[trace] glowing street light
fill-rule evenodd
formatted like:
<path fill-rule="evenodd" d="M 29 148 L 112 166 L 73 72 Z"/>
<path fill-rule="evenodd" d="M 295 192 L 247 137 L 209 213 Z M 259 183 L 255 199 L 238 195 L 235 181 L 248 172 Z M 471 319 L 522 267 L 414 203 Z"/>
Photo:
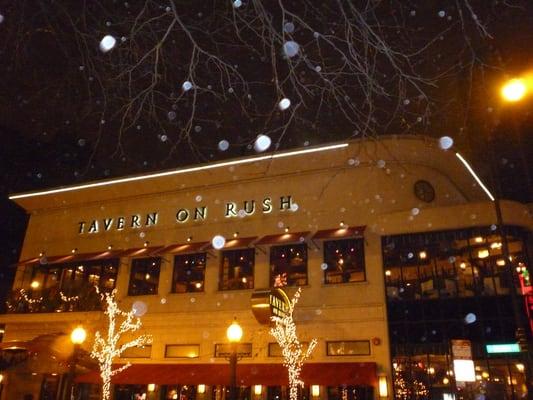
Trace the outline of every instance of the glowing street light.
<path fill-rule="evenodd" d="M 522 100 L 526 96 L 527 92 L 527 88 L 525 80 L 520 78 L 516 78 L 510 80 L 503 85 L 501 92 L 502 97 L 505 101 L 512 102 L 517 102 Z"/>
<path fill-rule="evenodd" d="M 241 327 L 237 322 L 235 317 L 235 319 L 227 329 L 226 334 L 227 338 L 231 344 L 232 350 L 230 358 L 230 400 L 236 400 L 237 396 L 236 387 L 236 383 L 237 351 L 237 345 L 240 341 L 243 335 L 243 331 Z"/>
<path fill-rule="evenodd" d="M 75 399 L 75 370 L 77 362 L 79 357 L 79 353 L 80 347 L 86 339 L 87 335 L 86 331 L 81 325 L 73 329 L 70 335 L 70 339 L 74 346 L 73 353 L 71 358 L 69 376 L 69 380 L 70 384 L 69 389 L 69 399 Z"/>

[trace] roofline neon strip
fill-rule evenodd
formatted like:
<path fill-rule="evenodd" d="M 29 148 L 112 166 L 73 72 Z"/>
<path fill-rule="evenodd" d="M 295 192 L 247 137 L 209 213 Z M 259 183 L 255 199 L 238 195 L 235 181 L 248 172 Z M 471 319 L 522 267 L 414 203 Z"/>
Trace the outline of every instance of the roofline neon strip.
<path fill-rule="evenodd" d="M 222 162 L 162 172 L 116 179 L 72 186 L 64 187 L 42 191 L 17 194 L 8 197 L 11 200 L 26 198 L 79 190 L 97 187 L 107 186 L 122 183 L 131 182 L 168 176 L 207 170 L 235 165 L 246 164 L 260 161 L 276 159 L 299 155 L 331 150 L 347 147 L 348 143 L 339 144 L 324 146 L 302 150 L 290 151 L 289 152 L 258 156 L 242 159 Z"/>
<path fill-rule="evenodd" d="M 494 201 L 495 199 L 491 192 L 488 189 L 483 183 L 467 161 L 457 152 L 456 155 L 473 177 L 480 186 L 485 192 L 488 196 L 491 201 Z"/>

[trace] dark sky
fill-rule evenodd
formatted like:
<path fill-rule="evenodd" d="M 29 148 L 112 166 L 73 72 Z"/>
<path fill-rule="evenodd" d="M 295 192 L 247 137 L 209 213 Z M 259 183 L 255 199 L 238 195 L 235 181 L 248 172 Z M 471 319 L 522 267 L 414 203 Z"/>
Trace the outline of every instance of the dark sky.
<path fill-rule="evenodd" d="M 513 109 L 499 105 L 496 88 L 503 79 L 533 70 L 533 7 L 530 1 L 457 0 L 382 1 L 368 9 L 360 8 L 373 2 L 353 2 L 354 8 L 337 9 L 334 2 L 287 1 L 285 11 L 265 2 L 265 15 L 269 16 L 271 36 L 257 36 L 266 22 L 257 22 L 258 12 L 245 0 L 240 8 L 233 8 L 230 0 L 200 1 L 146 1 L 16 1 L 0 0 L 0 238 L 0 263 L 4 269 L 17 260 L 26 220 L 23 212 L 6 199 L 10 193 L 171 168 L 186 164 L 253 154 L 253 141 L 258 134 L 267 133 L 274 143 L 270 150 L 311 145 L 343 139 L 386 134 L 424 134 L 438 138 L 448 134 L 488 179 L 491 147 L 495 152 L 494 170 L 499 173 L 503 197 L 531 202 L 531 191 L 526 179 L 533 157 L 533 118 L 530 113 L 532 101 Z M 202 50 L 225 60 L 236 75 L 226 81 L 211 58 L 200 56 L 194 65 L 194 46 L 177 22 L 182 22 Z M 117 46 L 105 54 L 97 45 L 106 33 L 118 38 Z M 283 57 L 283 45 L 290 40 L 300 44 L 300 53 L 292 58 Z M 174 21 L 158 59 L 151 51 Z M 276 106 L 281 96 L 293 100 L 289 112 L 279 111 Z M 379 36 L 397 55 L 394 63 L 375 37 Z M 193 78 L 198 89 L 183 93 L 182 83 Z M 221 140 L 228 140 L 229 149 L 221 152 L 217 147 Z M 142 104 L 140 99 L 153 82 L 157 81 Z M 354 34 L 346 41 L 347 27 L 352 28 Z M 357 62 L 362 62 L 366 75 L 359 72 Z M 10 273 L 3 273 L 3 284 L 9 281 Z M 407 77 L 411 74 L 421 79 L 413 82 Z M 342 12 L 350 15 L 343 23 Z M 346 68 L 346 59 L 354 64 Z"/>

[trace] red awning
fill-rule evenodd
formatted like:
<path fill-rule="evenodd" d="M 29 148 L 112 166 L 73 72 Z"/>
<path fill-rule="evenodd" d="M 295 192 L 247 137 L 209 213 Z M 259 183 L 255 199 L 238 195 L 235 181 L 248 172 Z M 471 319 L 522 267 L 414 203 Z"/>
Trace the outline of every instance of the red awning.
<path fill-rule="evenodd" d="M 54 256 L 46 257 L 48 256 L 37 257 L 20 262 L 15 265 L 20 266 L 31 264 L 38 263 L 43 265 L 63 263 L 70 262 L 74 262 L 89 261 L 106 259 L 119 257 L 123 256 L 124 251 L 114 250 L 103 251 L 90 253 L 77 253 L 66 255 Z"/>
<path fill-rule="evenodd" d="M 253 237 L 239 238 L 231 239 L 227 240 L 222 250 L 235 249 L 240 248 L 244 248 L 249 247 L 249 245 L 257 239 L 257 235 Z M 212 251 L 213 247 L 214 246 L 210 245 L 209 245 L 207 249 Z"/>
<path fill-rule="evenodd" d="M 353 237 L 362 236 L 364 233 L 366 226 L 359 226 L 355 227 L 350 227 L 333 229 L 323 230 L 319 230 L 313 235 L 312 239 L 337 239 Z"/>
<path fill-rule="evenodd" d="M 229 363 L 219 364 L 135 364 L 113 377 L 112 382 L 116 384 L 145 384 L 154 383 L 159 385 L 182 384 L 196 385 L 200 384 L 215 385 L 223 385 L 229 383 L 230 377 Z M 366 385 L 375 386 L 377 379 L 376 364 L 372 362 L 362 362 L 358 363 L 309 363 L 304 365 L 302 371 L 302 380 L 309 385 L 313 384 L 333 386 L 342 385 Z M 237 364 L 237 381 L 239 385 L 248 386 L 259 384 L 267 386 L 288 385 L 287 369 L 280 363 L 278 364 L 249 364 L 241 363 Z M 101 383 L 100 376 L 96 370 L 87 374 L 79 376 L 76 381 L 86 383 Z"/>
<path fill-rule="evenodd" d="M 166 254 L 171 253 L 169 254 L 175 255 L 189 253 L 194 253 L 201 252 L 210 242 L 193 242 L 195 243 L 176 244 L 170 245 L 163 248 L 152 254 L 153 255 Z"/>
<path fill-rule="evenodd" d="M 263 236 L 255 245 L 273 245 L 291 243 L 302 242 L 306 239 L 304 238 L 309 234 L 309 230 L 305 232 L 285 233 L 281 234 Z"/>
<path fill-rule="evenodd" d="M 154 255 L 159 252 L 165 246 L 157 246 L 153 247 L 148 247 L 134 248 L 123 251 L 117 256 L 119 257 L 149 257 Z"/>

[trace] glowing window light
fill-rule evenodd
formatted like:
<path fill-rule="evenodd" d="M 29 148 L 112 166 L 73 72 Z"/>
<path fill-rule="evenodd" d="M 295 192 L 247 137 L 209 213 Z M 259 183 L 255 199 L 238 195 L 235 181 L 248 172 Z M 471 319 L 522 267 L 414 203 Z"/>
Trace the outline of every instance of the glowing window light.
<path fill-rule="evenodd" d="M 474 364 L 473 360 L 454 360 L 453 362 L 454 370 L 454 374 L 457 382 L 476 382 L 476 376 L 475 371 Z"/>
<path fill-rule="evenodd" d="M 388 396 L 388 389 L 387 380 L 386 376 L 380 376 L 379 379 L 378 383 L 379 391 L 379 396 L 383 398 L 387 398 Z"/>
<path fill-rule="evenodd" d="M 205 384 L 199 384 L 197 388 L 197 393 L 202 394 L 204 394 L 206 389 L 206 388 Z"/>
<path fill-rule="evenodd" d="M 150 383 L 149 385 L 148 383 L 147 390 L 150 392 L 154 392 L 155 390 L 155 385 L 154 383 Z"/>
<path fill-rule="evenodd" d="M 485 258 L 489 257 L 489 251 L 486 249 L 482 249 L 478 251 L 478 258 L 482 259 Z"/>
<path fill-rule="evenodd" d="M 320 393 L 320 386 L 318 385 L 311 385 L 311 391 L 312 397 L 319 397 Z"/>
<path fill-rule="evenodd" d="M 258 396 L 261 395 L 262 391 L 262 385 L 255 385 L 254 388 L 254 394 Z"/>
<path fill-rule="evenodd" d="M 260 161 L 278 159 L 299 155 L 338 149 L 348 147 L 348 143 L 331 145 L 314 148 L 286 152 L 260 156 L 251 157 L 243 159 L 222 162 L 187 168 L 150 174 L 133 176 L 105 181 L 95 182 L 87 184 L 78 185 L 47 190 L 39 192 L 22 193 L 9 196 L 10 200 L 67 192 L 97 187 L 107 186 L 117 184 L 157 178 L 167 176 L 178 175 L 188 173 L 208 170 L 235 165 L 248 164 Z"/>
<path fill-rule="evenodd" d="M 456 153 L 456 155 L 476 181 L 485 192 L 491 201 L 494 201 L 495 199 L 491 192 L 488 189 L 483 183 L 467 161 L 458 153 Z"/>

